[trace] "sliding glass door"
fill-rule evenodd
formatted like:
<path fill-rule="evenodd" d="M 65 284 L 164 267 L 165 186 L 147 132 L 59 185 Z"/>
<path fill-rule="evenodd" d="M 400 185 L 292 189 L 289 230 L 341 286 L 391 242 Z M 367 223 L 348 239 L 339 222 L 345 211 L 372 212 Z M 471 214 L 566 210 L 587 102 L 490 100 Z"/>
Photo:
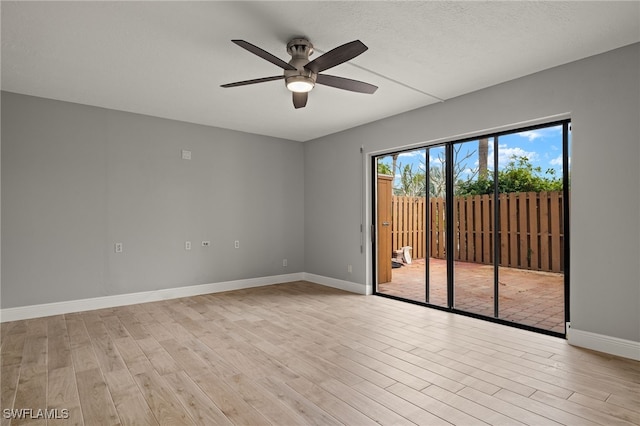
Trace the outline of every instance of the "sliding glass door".
<path fill-rule="evenodd" d="M 569 120 L 550 124 L 494 134 L 375 157 L 375 200 L 376 293 L 439 308 L 554 334 L 564 334 L 568 313 L 568 233 L 570 126 Z"/>

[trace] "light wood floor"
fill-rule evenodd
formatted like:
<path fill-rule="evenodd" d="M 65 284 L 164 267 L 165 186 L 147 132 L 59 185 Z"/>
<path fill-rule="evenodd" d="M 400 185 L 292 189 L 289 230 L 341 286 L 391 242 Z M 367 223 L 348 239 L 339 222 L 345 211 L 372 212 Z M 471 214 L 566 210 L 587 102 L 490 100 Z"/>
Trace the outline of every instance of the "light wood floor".
<path fill-rule="evenodd" d="M 68 420 L 49 420 L 49 424 L 109 425 L 113 424 L 298 425 L 331 424 L 363 425 L 377 423 L 388 425 L 419 424 L 427 425 L 530 424 L 610 425 L 640 423 L 640 363 L 569 346 L 563 340 L 374 296 L 361 296 L 302 282 L 1 324 L 2 424 L 45 424 L 46 420 L 5 420 L 6 408 L 67 409 Z"/>

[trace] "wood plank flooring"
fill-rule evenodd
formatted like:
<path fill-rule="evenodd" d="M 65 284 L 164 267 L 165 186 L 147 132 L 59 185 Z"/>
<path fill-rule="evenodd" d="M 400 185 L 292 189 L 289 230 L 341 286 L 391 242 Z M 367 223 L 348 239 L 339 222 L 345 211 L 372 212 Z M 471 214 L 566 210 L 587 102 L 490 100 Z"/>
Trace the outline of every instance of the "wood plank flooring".
<path fill-rule="evenodd" d="M 0 425 L 165 425 L 368 425 L 447 425 L 521 425 L 640 425 L 640 363 L 569 346 L 564 340 L 374 296 L 361 296 L 305 282 L 293 283 L 0 324 L 1 397 L 2 417 Z M 23 418 L 10 418 L 10 410 L 31 409 Z M 47 415 L 67 418 L 46 419 Z"/>

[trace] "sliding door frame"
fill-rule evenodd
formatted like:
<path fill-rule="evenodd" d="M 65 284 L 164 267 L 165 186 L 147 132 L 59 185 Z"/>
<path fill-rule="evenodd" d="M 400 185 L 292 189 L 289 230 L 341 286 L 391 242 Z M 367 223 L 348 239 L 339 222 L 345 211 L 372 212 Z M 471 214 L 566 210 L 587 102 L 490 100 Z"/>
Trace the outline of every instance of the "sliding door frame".
<path fill-rule="evenodd" d="M 571 128 L 571 118 L 517 128 L 477 136 L 384 153 L 371 156 L 372 208 L 371 236 L 372 248 L 373 294 L 418 305 L 497 323 L 553 336 L 566 338 L 567 326 L 570 320 L 570 201 L 569 139 Z M 421 149 L 426 149 L 428 159 L 429 149 L 444 146 L 446 154 L 445 164 L 446 178 L 445 182 L 446 224 L 446 247 L 455 247 L 455 229 L 450 227 L 454 222 L 454 194 L 453 149 L 456 144 L 477 140 L 482 138 L 494 138 L 493 163 L 494 185 L 493 192 L 494 202 L 493 207 L 494 221 L 493 255 L 494 283 L 494 316 L 488 316 L 461 310 L 455 308 L 454 257 L 451 250 L 447 250 L 446 260 L 447 268 L 447 306 L 436 305 L 429 302 L 429 262 L 425 262 L 425 301 L 412 300 L 378 291 L 377 268 L 377 182 L 377 162 L 380 157 Z M 499 318 L 499 296 L 498 273 L 500 254 L 500 241 L 497 235 L 500 228 L 498 177 L 498 162 L 499 138 L 506 135 L 555 126 L 562 126 L 562 150 L 563 166 L 562 177 L 563 187 L 562 191 L 563 197 L 563 257 L 564 307 L 565 333 L 560 333 Z M 429 175 L 429 167 L 427 167 L 426 179 L 428 192 L 425 196 L 428 201 Z M 430 238 L 426 237 L 427 257 L 430 252 Z M 427 223 L 431 219 L 429 209 L 427 209 Z"/>

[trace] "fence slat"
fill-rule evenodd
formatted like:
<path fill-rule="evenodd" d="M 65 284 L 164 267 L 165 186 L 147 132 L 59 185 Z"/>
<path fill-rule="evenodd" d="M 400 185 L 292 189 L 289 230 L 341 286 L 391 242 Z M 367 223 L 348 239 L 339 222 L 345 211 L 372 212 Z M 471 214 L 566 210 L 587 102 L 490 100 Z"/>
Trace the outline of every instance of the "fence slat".
<path fill-rule="evenodd" d="M 547 192 L 540 192 L 540 205 L 539 203 L 540 210 L 540 256 L 541 260 L 540 264 L 541 270 L 550 271 L 549 242 L 549 196 Z"/>
<path fill-rule="evenodd" d="M 517 199 L 517 193 L 508 193 L 509 207 L 509 222 L 510 256 L 509 264 L 504 266 L 517 267 L 518 261 L 518 232 Z"/>
<path fill-rule="evenodd" d="M 539 270 L 539 252 L 538 243 L 539 239 L 538 230 L 538 206 L 539 200 L 538 193 L 532 192 L 528 193 L 529 203 L 529 247 L 531 255 L 530 256 L 530 268 L 534 270 Z"/>
<path fill-rule="evenodd" d="M 446 204 L 444 199 L 439 199 L 438 206 L 438 235 L 439 253 L 439 257 L 443 259 L 446 258 L 445 233 L 445 226 L 446 228 L 445 219 L 445 212 Z"/>
<path fill-rule="evenodd" d="M 414 206 L 416 213 L 416 236 L 413 243 L 416 247 L 413 252 L 416 252 L 420 255 L 415 257 L 419 258 L 425 258 L 422 250 L 424 242 L 424 237 L 422 228 L 423 210 L 424 203 L 415 198 L 414 202 Z"/>
<path fill-rule="evenodd" d="M 460 197 L 456 197 L 453 201 L 455 212 L 456 230 L 457 235 L 456 242 L 458 243 L 455 252 L 456 253 L 455 260 L 462 260 L 466 259 L 467 251 L 467 240 L 466 231 L 467 224 L 465 210 L 464 199 Z"/>
<path fill-rule="evenodd" d="M 462 261 L 470 261 L 472 254 L 470 250 L 473 243 L 473 239 L 470 227 L 473 223 L 473 219 L 472 214 L 473 210 L 472 208 L 473 200 L 466 197 L 460 197 L 460 203 L 464 206 L 462 209 L 462 215 L 464 218 L 464 227 L 462 227 L 462 231 L 461 240 L 464 236 L 464 251 Z"/>
<path fill-rule="evenodd" d="M 419 245 L 419 229 L 418 222 L 419 216 L 417 200 L 416 198 L 412 198 L 411 202 L 412 216 L 412 232 L 411 241 L 409 245 L 413 248 L 412 256 L 418 259 Z"/>
<path fill-rule="evenodd" d="M 430 202 L 430 214 L 429 221 L 431 245 L 430 246 L 431 254 L 430 252 L 431 257 L 442 258 L 440 254 L 438 239 L 438 226 L 439 222 L 438 211 L 438 201 L 437 199 Z"/>
<path fill-rule="evenodd" d="M 395 250 L 397 246 L 397 236 L 398 230 L 397 228 L 398 224 L 396 219 L 397 215 L 398 197 L 392 195 L 392 206 L 391 210 L 392 224 L 391 223 L 392 231 L 392 238 L 391 236 L 392 244 L 392 250 Z"/>
<path fill-rule="evenodd" d="M 492 196 L 484 194 L 482 198 L 482 262 L 486 264 L 490 264 L 493 262 L 492 255 L 492 245 L 493 243 L 491 233 L 493 225 L 492 216 L 493 211 L 492 210 L 491 200 Z"/>
<path fill-rule="evenodd" d="M 504 266 L 508 266 L 509 262 L 509 236 L 508 231 L 509 227 L 508 212 L 508 200 L 506 194 L 499 194 L 500 226 L 500 265 Z"/>
<path fill-rule="evenodd" d="M 472 260 L 477 263 L 483 263 L 482 254 L 482 224 L 481 201 L 481 195 L 476 195 L 473 199 L 474 208 L 473 211 L 474 212 L 473 225 L 474 243 L 472 252 L 473 256 Z"/>
<path fill-rule="evenodd" d="M 410 222 L 409 213 L 409 206 L 408 199 L 405 197 L 403 200 L 403 224 L 402 243 L 402 247 L 407 246 L 408 242 Z"/>
<path fill-rule="evenodd" d="M 440 252 L 442 259 L 446 258 L 447 254 L 446 237 L 446 201 L 442 198 L 439 208 L 439 215 L 440 219 L 439 226 L 439 236 Z M 452 253 L 456 249 L 451 248 Z"/>
<path fill-rule="evenodd" d="M 550 206 L 552 206 L 550 213 L 551 237 L 551 250 L 552 254 L 551 259 L 551 270 L 554 272 L 560 272 L 560 254 L 561 250 L 560 241 L 560 231 L 561 209 L 561 204 L 558 192 L 552 192 L 550 195 Z"/>
<path fill-rule="evenodd" d="M 518 208 L 517 212 L 518 216 L 518 225 L 519 233 L 518 231 L 519 249 L 519 259 L 516 267 L 526 269 L 529 267 L 528 257 L 529 257 L 528 233 L 527 220 L 528 211 L 527 204 L 527 193 L 518 193 L 517 198 Z"/>
<path fill-rule="evenodd" d="M 438 237 L 438 225 L 439 221 L 438 214 L 438 199 L 434 199 L 436 200 L 432 200 L 429 206 L 430 212 L 429 221 L 428 225 L 430 229 L 430 256 L 436 258 L 442 258 L 440 254 L 439 248 Z"/>

